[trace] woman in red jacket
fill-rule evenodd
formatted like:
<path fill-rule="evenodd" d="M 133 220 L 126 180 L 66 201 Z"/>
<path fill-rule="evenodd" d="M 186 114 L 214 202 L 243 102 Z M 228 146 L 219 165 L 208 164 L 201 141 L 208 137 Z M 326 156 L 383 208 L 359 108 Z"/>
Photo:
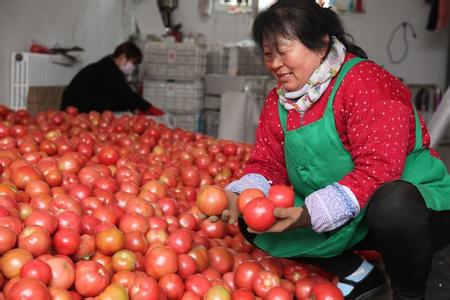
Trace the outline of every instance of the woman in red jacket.
<path fill-rule="evenodd" d="M 338 17 L 332 10 L 321 7 L 312 0 L 280 0 L 256 18 L 253 27 L 254 40 L 262 51 L 264 63 L 277 79 L 278 85 L 268 95 L 259 120 L 254 151 L 246 168 L 246 175 L 227 186 L 230 207 L 221 217 L 232 223 L 239 219 L 236 204 L 237 194 L 248 188 L 258 188 L 267 194 L 271 184 L 291 184 L 296 191 L 296 206 L 288 209 L 275 209 L 274 213 L 278 220 L 268 232 L 251 232 L 240 217 L 239 224 L 244 237 L 273 256 L 299 259 L 316 265 L 339 276 L 338 286 L 347 299 L 363 299 L 386 289 L 385 277 L 374 266 L 353 253 L 353 249 L 370 248 L 381 252 L 391 284 L 395 299 L 424 299 L 426 281 L 430 270 L 433 253 L 450 242 L 450 176 L 434 150 L 429 148 L 429 137 L 425 124 L 412 105 L 409 91 L 397 78 L 375 63 L 367 60 L 365 52 L 349 40 Z"/>

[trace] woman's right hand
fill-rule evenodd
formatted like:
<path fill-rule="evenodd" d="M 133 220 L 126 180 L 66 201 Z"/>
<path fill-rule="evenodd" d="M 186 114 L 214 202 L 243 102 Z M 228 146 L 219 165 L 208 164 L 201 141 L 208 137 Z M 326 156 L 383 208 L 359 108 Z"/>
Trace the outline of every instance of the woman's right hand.
<path fill-rule="evenodd" d="M 231 224 L 235 224 L 237 221 L 239 216 L 239 212 L 237 204 L 237 200 L 239 195 L 233 192 L 226 190 L 225 191 L 227 197 L 228 205 L 227 209 L 225 209 L 220 217 L 216 216 L 211 216 L 208 218 L 211 222 L 215 222 L 220 219 Z"/>

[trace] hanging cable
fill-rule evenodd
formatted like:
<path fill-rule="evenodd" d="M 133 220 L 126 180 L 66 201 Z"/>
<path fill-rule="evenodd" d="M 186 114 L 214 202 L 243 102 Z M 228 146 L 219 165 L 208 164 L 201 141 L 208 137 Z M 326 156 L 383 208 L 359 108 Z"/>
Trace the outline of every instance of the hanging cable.
<path fill-rule="evenodd" d="M 390 62 L 394 64 L 397 64 L 401 62 L 407 57 L 409 50 L 409 46 L 407 36 L 407 31 L 408 27 L 411 32 L 414 40 L 417 36 L 412 25 L 408 22 L 403 22 L 396 26 L 390 36 L 389 41 L 387 45 L 387 50 Z M 399 30 L 402 29 L 403 33 L 403 40 L 405 45 L 405 49 L 403 55 L 398 59 L 394 59 L 392 54 L 391 51 L 391 45 L 398 30 Z"/>

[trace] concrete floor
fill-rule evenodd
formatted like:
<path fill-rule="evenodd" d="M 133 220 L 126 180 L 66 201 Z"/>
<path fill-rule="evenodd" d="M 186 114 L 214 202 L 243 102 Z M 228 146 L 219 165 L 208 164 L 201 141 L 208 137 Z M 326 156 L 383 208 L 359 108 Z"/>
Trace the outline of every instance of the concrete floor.
<path fill-rule="evenodd" d="M 426 300 L 450 300 L 450 245 L 449 245 L 434 255 L 432 269 L 428 279 L 427 287 Z M 447 167 L 450 171 L 450 143 L 446 143 L 436 148 Z M 392 300 L 392 293 L 389 289 L 385 294 L 373 297 L 371 300 Z"/>

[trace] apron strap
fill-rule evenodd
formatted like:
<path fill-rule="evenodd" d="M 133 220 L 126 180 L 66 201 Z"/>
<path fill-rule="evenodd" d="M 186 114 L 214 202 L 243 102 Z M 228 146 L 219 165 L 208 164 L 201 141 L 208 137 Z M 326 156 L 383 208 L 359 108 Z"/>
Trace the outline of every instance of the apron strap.
<path fill-rule="evenodd" d="M 415 118 L 415 145 L 413 151 L 415 151 L 421 149 L 422 149 L 422 145 L 423 141 L 422 140 L 422 131 L 421 127 L 420 120 L 417 110 L 413 102 L 412 105 Z"/>
<path fill-rule="evenodd" d="M 346 62 L 342 67 L 338 74 L 336 79 L 331 93 L 327 104 L 326 111 L 328 110 L 332 110 L 332 106 L 334 101 L 335 96 L 339 88 L 345 77 L 352 67 L 362 61 L 363 61 L 367 60 L 359 57 L 354 57 Z M 330 121 L 334 128 L 335 127 L 335 123 L 334 114 L 325 114 L 324 112 L 324 116 L 328 115 L 329 117 L 329 123 Z"/>
<path fill-rule="evenodd" d="M 355 57 L 346 62 L 342 67 L 338 74 L 328 101 L 327 105 L 326 110 L 332 108 L 333 101 L 336 93 L 345 76 L 352 67 L 358 63 L 365 60 L 365 59 L 359 57 Z M 279 112 L 281 124 L 284 133 L 285 131 L 286 133 L 286 125 L 288 112 L 280 102 L 279 100 L 278 102 Z M 334 125 L 334 117 L 332 113 L 331 118 Z"/>

